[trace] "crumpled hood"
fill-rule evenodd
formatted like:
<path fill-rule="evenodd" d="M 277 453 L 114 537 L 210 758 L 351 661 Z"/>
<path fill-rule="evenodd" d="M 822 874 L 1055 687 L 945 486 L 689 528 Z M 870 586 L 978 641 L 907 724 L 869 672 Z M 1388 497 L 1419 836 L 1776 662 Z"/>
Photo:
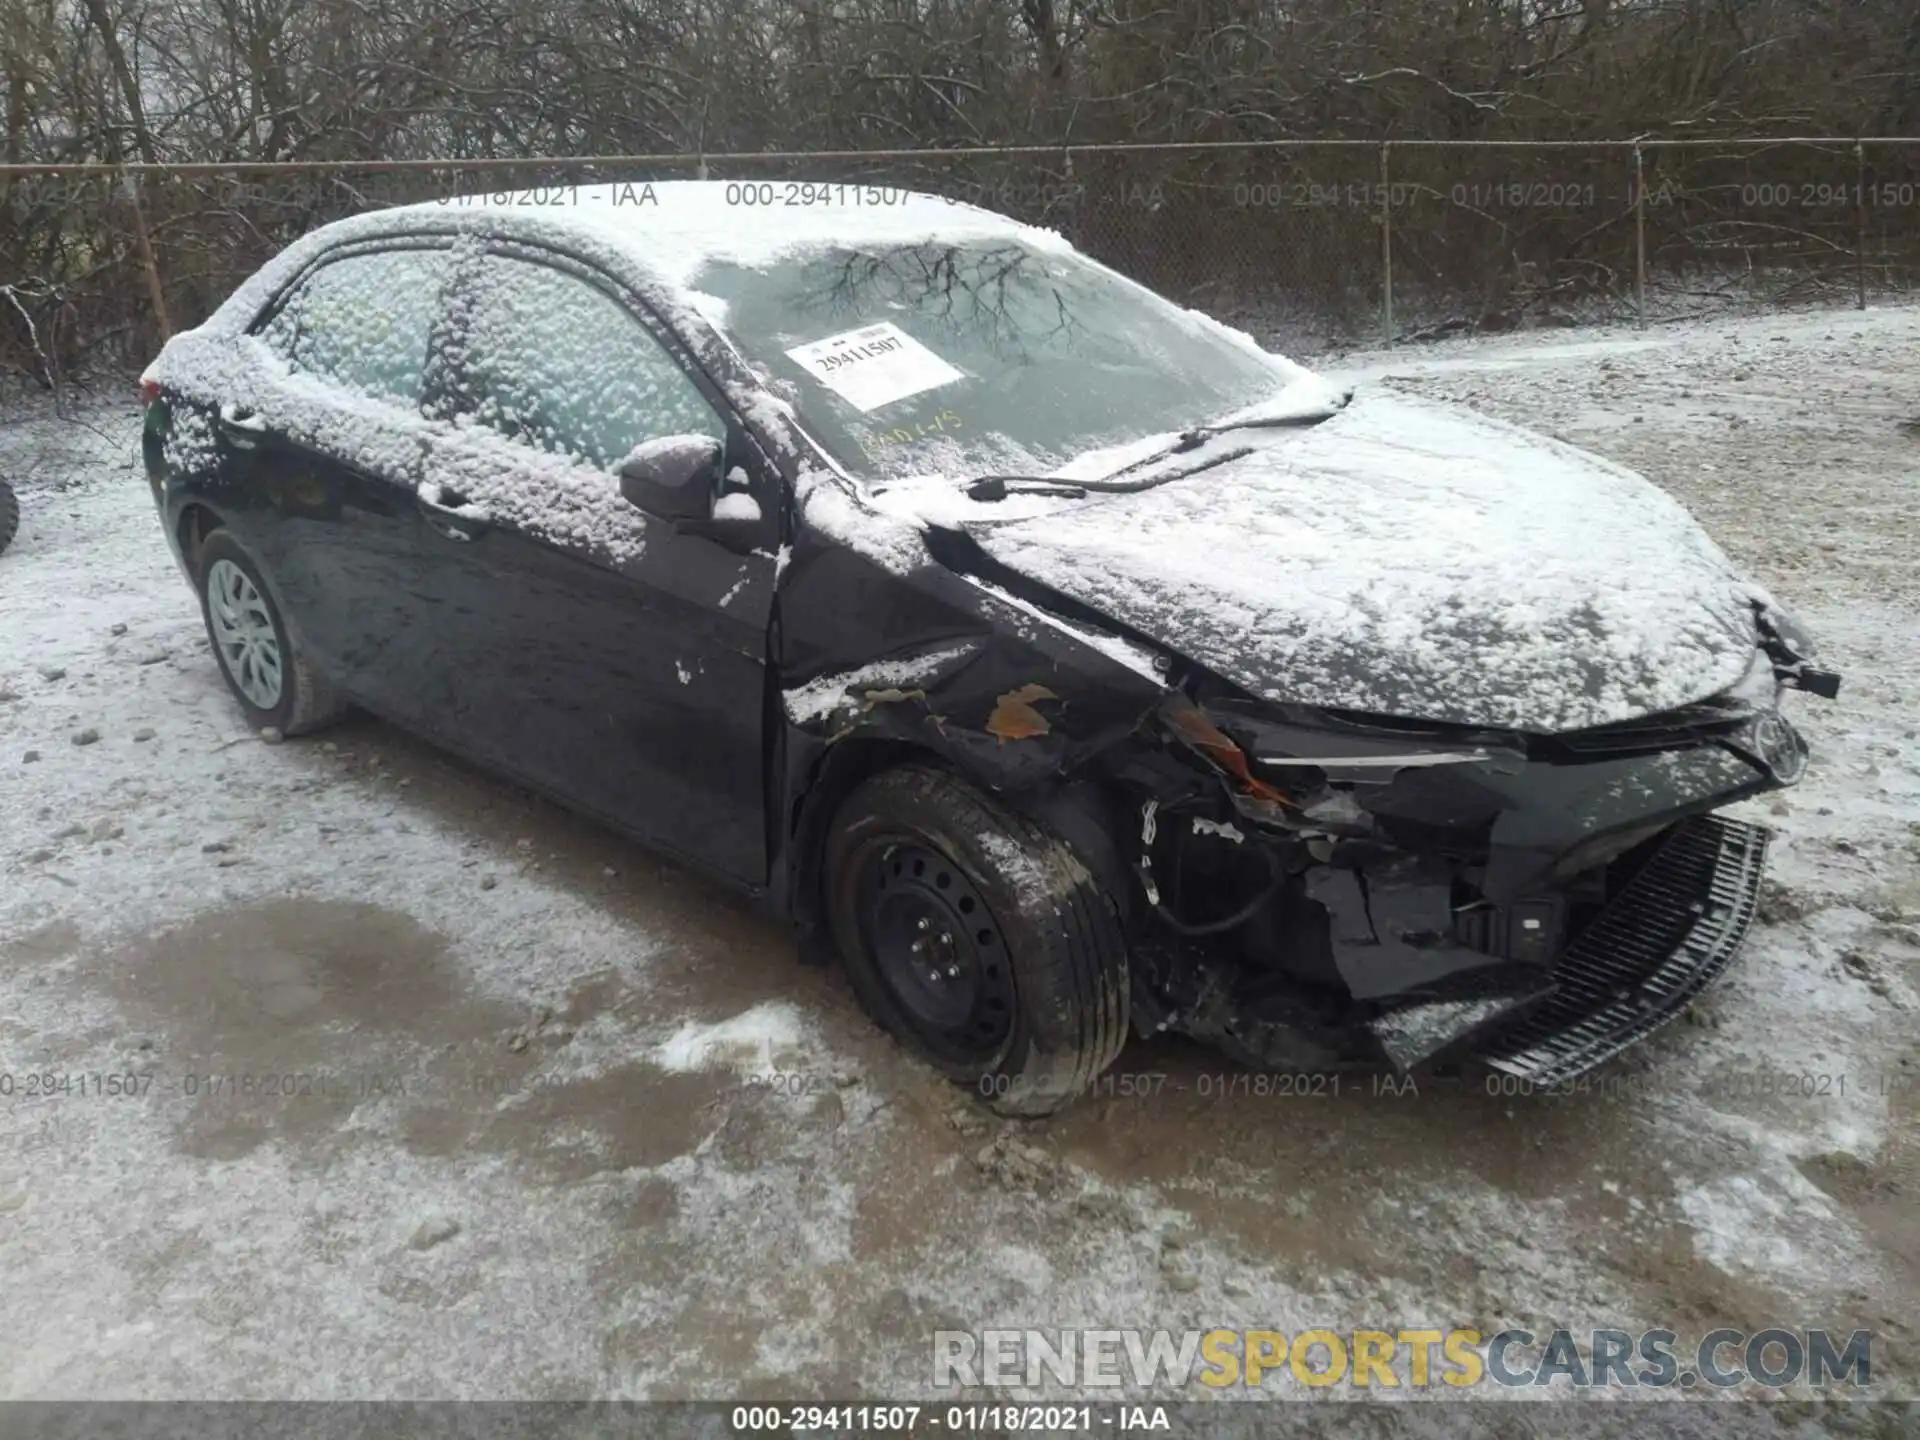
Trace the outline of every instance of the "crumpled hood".
<path fill-rule="evenodd" d="M 1342 413 L 1309 429 L 1228 433 L 1170 467 L 1247 444 L 1253 454 L 1136 494 L 1093 495 L 1030 518 L 995 521 L 986 505 L 964 527 L 992 557 L 1147 634 L 1264 698 L 1434 721 L 1556 734 L 1667 710 L 1729 688 L 1745 675 L 1756 650 L 1751 600 L 1765 593 L 1743 579 L 1682 506 L 1628 469 L 1512 426 L 1367 386 Z"/>

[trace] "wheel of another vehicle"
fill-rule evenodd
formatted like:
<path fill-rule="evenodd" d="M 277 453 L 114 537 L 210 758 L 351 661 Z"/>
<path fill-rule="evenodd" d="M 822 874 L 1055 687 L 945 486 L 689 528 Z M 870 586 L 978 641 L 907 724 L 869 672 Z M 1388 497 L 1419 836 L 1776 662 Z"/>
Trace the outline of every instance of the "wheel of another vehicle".
<path fill-rule="evenodd" d="M 1128 1018 L 1128 956 L 1114 906 L 1104 890 L 1061 839 L 951 774 L 928 767 L 902 766 L 871 777 L 842 803 L 829 835 L 825 869 L 828 918 L 853 987 L 878 1023 L 952 1079 L 976 1091 L 1001 1113 L 1030 1116 L 1051 1113 L 1082 1092 L 1115 1060 L 1124 1044 Z"/>
<path fill-rule="evenodd" d="M 17 532 L 19 521 L 19 508 L 15 493 L 5 481 L 0 481 L 0 552 L 4 552 Z"/>
<path fill-rule="evenodd" d="M 255 561 L 226 530 L 215 530 L 201 545 L 198 560 L 199 585 L 205 623 L 221 672 L 247 719 L 255 729 L 276 729 L 287 737 L 314 730 L 339 718 L 347 706 L 314 664 L 296 646 Z"/>

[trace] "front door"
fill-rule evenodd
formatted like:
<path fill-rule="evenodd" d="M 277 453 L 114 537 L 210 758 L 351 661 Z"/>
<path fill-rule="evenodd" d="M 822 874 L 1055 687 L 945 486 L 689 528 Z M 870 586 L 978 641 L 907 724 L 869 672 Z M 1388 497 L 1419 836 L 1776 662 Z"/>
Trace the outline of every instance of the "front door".
<path fill-rule="evenodd" d="M 775 572 L 773 523 L 757 549 L 731 548 L 642 514 L 622 497 L 616 467 L 638 443 L 670 435 L 702 434 L 725 442 L 737 484 L 758 488 L 762 514 L 778 514 L 753 449 L 720 399 L 638 307 L 594 271 L 557 256 L 523 252 L 480 256 L 457 281 L 451 323 L 428 377 L 429 394 L 443 396 L 450 423 L 429 444 L 421 493 L 431 559 L 423 570 L 446 642 L 422 682 L 430 721 L 458 745 L 659 845 L 749 885 L 768 876 L 764 790 L 767 633 Z"/>

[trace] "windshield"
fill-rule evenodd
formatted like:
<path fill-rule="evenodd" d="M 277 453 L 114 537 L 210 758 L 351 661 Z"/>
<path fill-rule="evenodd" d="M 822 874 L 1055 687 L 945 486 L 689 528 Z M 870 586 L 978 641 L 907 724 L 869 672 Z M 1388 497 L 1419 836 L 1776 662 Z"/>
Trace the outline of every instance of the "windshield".
<path fill-rule="evenodd" d="M 809 430 L 853 472 L 886 479 L 921 474 L 1049 473 L 1084 452 L 1181 429 L 1270 397 L 1298 374 L 1291 367 L 1242 346 L 1168 303 L 1071 254 L 1045 252 L 1010 238 L 870 249 L 833 247 L 798 252 L 760 269 L 712 261 L 693 282 L 706 308 L 776 390 L 794 402 Z"/>

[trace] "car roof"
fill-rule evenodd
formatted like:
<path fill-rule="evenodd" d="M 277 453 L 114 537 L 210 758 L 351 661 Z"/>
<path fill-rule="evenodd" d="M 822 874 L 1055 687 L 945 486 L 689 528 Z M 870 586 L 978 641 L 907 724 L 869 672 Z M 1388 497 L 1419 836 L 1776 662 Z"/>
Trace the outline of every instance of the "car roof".
<path fill-rule="evenodd" d="M 697 315 L 692 281 L 706 264 L 719 260 L 764 267 L 788 252 L 823 246 L 877 247 L 921 243 L 1015 240 L 1042 251 L 1073 254 L 1073 247 L 1057 233 L 939 195 L 846 182 L 639 181 L 475 193 L 368 211 L 319 227 L 291 244 L 235 289 L 199 329 L 210 334 L 241 334 L 280 290 L 307 266 L 347 247 L 416 235 L 512 239 L 567 248 L 637 283 L 675 310 Z"/>
<path fill-rule="evenodd" d="M 718 260 L 763 265 L 787 251 L 825 246 L 880 246 L 934 241 L 1019 240 L 1043 249 L 1072 249 L 1059 235 L 975 206 L 932 194 L 859 182 L 817 181 L 618 181 L 590 186 L 559 185 L 520 191 L 456 196 L 380 212 L 400 231 L 429 218 L 444 224 L 449 214 L 493 218 L 495 225 L 478 218 L 473 227 L 511 234 L 533 228 L 616 246 L 668 284 L 685 287 L 703 265 Z"/>

